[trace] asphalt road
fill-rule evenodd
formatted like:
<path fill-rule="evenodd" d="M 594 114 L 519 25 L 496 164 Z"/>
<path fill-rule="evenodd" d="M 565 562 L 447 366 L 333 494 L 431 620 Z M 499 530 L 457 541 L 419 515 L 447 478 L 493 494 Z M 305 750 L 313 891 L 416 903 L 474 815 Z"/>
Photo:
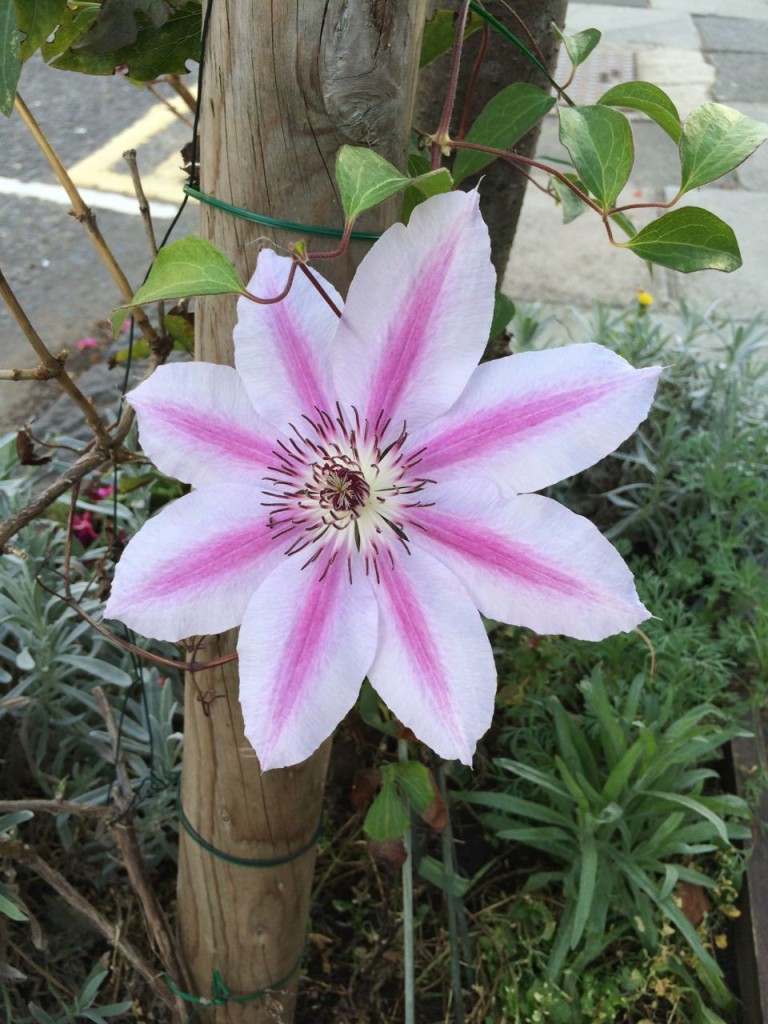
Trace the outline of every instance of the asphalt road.
<path fill-rule="evenodd" d="M 144 186 L 154 212 L 157 233 L 162 235 L 182 197 L 181 147 L 191 138 L 191 127 L 177 118 L 150 93 L 116 77 L 93 77 L 50 69 L 36 57 L 23 68 L 19 92 L 97 216 L 99 226 L 134 289 L 141 283 L 150 261 L 149 249 L 122 151 L 135 147 Z M 84 230 L 70 214 L 70 204 L 56 186 L 56 176 L 15 110 L 10 119 L 0 118 L 0 266 L 38 333 L 54 353 L 66 347 L 75 353 L 77 340 L 95 334 L 94 327 L 122 299 Z M 0 381 L 0 434 L 24 421 L 50 391 L 35 383 Z M 37 359 L 4 304 L 0 301 L 0 368 L 33 367 Z M 191 208 L 177 230 L 178 237 L 196 229 L 197 211 Z"/>

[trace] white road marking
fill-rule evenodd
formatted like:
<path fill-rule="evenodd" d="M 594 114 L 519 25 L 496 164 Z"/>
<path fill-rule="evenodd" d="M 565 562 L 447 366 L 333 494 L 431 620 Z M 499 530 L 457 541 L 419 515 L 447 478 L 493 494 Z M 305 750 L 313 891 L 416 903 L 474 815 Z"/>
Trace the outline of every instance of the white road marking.
<path fill-rule="evenodd" d="M 0 194 L 41 200 L 72 207 L 71 201 L 62 186 L 38 182 L 26 182 L 10 178 L 0 177 Z M 141 215 L 136 197 L 93 189 L 77 187 L 84 201 L 89 207 L 131 215 Z M 176 215 L 183 194 L 179 188 L 180 199 L 177 205 L 164 202 L 149 201 L 152 218 L 171 219 Z"/>

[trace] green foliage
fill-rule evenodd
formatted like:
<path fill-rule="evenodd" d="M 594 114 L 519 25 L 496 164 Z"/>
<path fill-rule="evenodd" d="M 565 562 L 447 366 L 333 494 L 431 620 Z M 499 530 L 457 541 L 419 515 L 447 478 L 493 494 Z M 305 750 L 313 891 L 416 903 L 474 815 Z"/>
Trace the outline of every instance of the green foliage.
<path fill-rule="evenodd" d="M 427 768 L 417 761 L 400 761 L 385 765 L 381 769 L 381 788 L 367 811 L 363 826 L 366 833 L 372 840 L 383 841 L 402 838 L 409 826 L 411 810 L 418 815 L 426 811 L 435 800 L 435 794 Z"/>
<path fill-rule="evenodd" d="M 710 102 L 693 111 L 684 124 L 680 141 L 681 169 L 682 173 L 681 192 L 685 192 L 716 180 L 734 169 L 756 150 L 768 137 L 768 125 L 751 119 L 728 107 Z"/>
<path fill-rule="evenodd" d="M 610 208 L 627 182 L 634 160 L 634 144 L 629 122 L 625 116 L 607 106 L 594 105 L 582 107 L 563 107 L 560 111 L 560 139 L 570 155 L 578 175 L 605 211 Z"/>
<path fill-rule="evenodd" d="M 681 134 L 681 119 L 674 103 L 664 91 L 654 84 L 642 81 L 633 81 L 615 85 L 600 97 L 598 104 L 636 110 L 645 114 L 653 120 L 678 144 Z"/>
<path fill-rule="evenodd" d="M 511 148 L 515 143 L 542 119 L 555 103 L 555 99 L 537 87 L 524 83 L 515 83 L 503 89 L 489 101 L 467 133 L 466 142 L 504 150 Z M 495 155 L 468 149 L 458 149 L 452 169 L 454 179 L 457 184 L 470 175 L 476 173 L 495 159 Z"/>
<path fill-rule="evenodd" d="M 412 177 L 403 174 L 391 164 L 372 150 L 361 147 L 344 146 L 339 151 L 336 161 L 336 177 L 347 222 L 352 222 L 362 213 L 410 187 L 417 188 L 424 198 L 433 195 L 449 191 L 452 185 L 451 175 L 446 169 L 430 170 Z"/>
<path fill-rule="evenodd" d="M 621 244 L 647 261 L 686 273 L 708 269 L 731 272 L 739 268 L 742 263 L 738 245 L 733 230 L 727 224 L 710 212 L 696 207 L 687 207 L 665 213 L 639 231 L 628 241 Z"/>
<path fill-rule="evenodd" d="M 130 306 L 190 296 L 226 294 L 246 294 L 245 289 L 234 267 L 226 256 L 205 239 L 194 236 L 190 236 L 164 246 L 159 252 L 144 283 L 135 294 Z M 121 306 L 112 315 L 113 326 L 117 329 L 124 319 L 126 306 Z"/>
<path fill-rule="evenodd" d="M 706 794 L 704 785 L 717 774 L 706 765 L 738 730 L 721 724 L 722 715 L 711 705 L 696 706 L 675 720 L 670 718 L 671 699 L 662 702 L 653 695 L 644 698 L 645 677 L 639 676 L 612 701 L 603 678 L 595 674 L 579 686 L 585 706 L 581 715 L 570 714 L 555 696 L 544 702 L 542 709 L 553 735 L 553 750 L 542 750 L 535 767 L 531 760 L 499 759 L 497 767 L 523 781 L 522 791 L 500 775 L 501 792 L 462 793 L 461 799 L 493 810 L 488 822 L 497 836 L 540 849 L 556 867 L 530 876 L 525 891 L 554 884 L 562 888 L 565 904 L 548 965 L 550 980 L 559 980 L 568 957 L 579 950 L 587 963 L 601 954 L 609 943 L 631 928 L 651 953 L 659 951 L 662 921 L 670 920 L 693 950 L 708 978 L 719 978 L 719 968 L 674 898 L 680 881 L 712 889 L 715 882 L 689 861 L 751 835 L 743 821 L 749 813 L 739 797 Z"/>
<path fill-rule="evenodd" d="M 17 85 L 21 70 L 21 36 L 17 28 L 14 6 L 12 0 L 0 0 L 0 110 L 6 117 L 10 116 L 13 109 Z"/>
<path fill-rule="evenodd" d="M 87 1020 L 95 1024 L 106 1024 L 108 1018 L 118 1017 L 131 1011 L 134 1005 L 131 1000 L 100 1006 L 95 1005 L 100 990 L 111 972 L 99 962 L 87 977 L 71 1003 L 67 1004 L 59 995 L 54 996 L 60 1005 L 55 1017 L 34 1001 L 29 1003 L 30 1017 L 17 1018 L 16 1024 L 75 1024 L 79 1021 Z"/>
<path fill-rule="evenodd" d="M 553 28 L 563 44 L 574 68 L 582 64 L 600 42 L 601 34 L 598 29 L 587 29 L 571 35 L 565 34 L 553 22 Z"/>
<path fill-rule="evenodd" d="M 425 23 L 420 58 L 420 67 L 424 67 L 448 51 L 453 47 L 456 34 L 456 12 L 448 10 L 439 10 Z M 464 36 L 465 40 L 482 26 L 483 22 L 479 15 L 469 12 Z"/>

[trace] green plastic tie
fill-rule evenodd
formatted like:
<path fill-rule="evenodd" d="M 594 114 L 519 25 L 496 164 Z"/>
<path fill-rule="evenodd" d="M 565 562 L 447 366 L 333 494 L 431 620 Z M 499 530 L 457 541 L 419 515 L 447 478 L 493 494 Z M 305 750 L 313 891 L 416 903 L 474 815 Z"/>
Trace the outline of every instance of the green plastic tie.
<path fill-rule="evenodd" d="M 164 975 L 165 982 L 172 993 L 183 1001 L 194 1004 L 204 1009 L 209 1007 L 222 1006 L 232 1003 L 241 1004 L 246 1004 L 265 998 L 269 992 L 280 989 L 288 983 L 299 968 L 303 957 L 303 951 L 290 971 L 281 979 L 266 988 L 253 993 L 242 995 L 235 995 L 230 991 L 221 974 L 218 970 L 213 970 L 211 986 L 212 995 L 208 997 L 194 995 L 183 991 L 176 985 L 168 974 Z"/>
<path fill-rule="evenodd" d="M 272 218 L 243 209 L 203 192 L 188 183 L 184 188 L 185 194 L 199 201 L 241 218 L 267 227 L 280 228 L 304 234 L 327 237 L 342 238 L 344 234 L 343 230 L 332 228 L 311 226 Z M 358 231 L 351 231 L 350 239 L 361 241 L 375 241 L 381 238 L 381 234 Z"/>
<path fill-rule="evenodd" d="M 314 833 L 308 842 L 297 851 L 284 857 L 264 860 L 239 857 L 220 850 L 207 841 L 194 827 L 186 816 L 179 796 L 177 801 L 180 823 L 189 836 L 199 845 L 209 853 L 228 863 L 244 867 L 268 869 L 285 865 L 301 857 L 315 846 L 322 832 L 322 815 Z"/>

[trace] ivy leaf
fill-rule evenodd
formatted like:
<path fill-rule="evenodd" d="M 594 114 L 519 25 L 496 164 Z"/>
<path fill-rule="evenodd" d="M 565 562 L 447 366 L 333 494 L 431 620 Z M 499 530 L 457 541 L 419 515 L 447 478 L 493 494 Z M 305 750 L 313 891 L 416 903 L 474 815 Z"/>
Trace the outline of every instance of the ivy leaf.
<path fill-rule="evenodd" d="M 16 0 L 16 7 L 17 27 L 26 35 L 21 45 L 21 61 L 25 61 L 34 54 L 57 27 L 67 12 L 67 0 Z"/>
<path fill-rule="evenodd" d="M 554 105 L 556 99 L 537 87 L 524 83 L 515 83 L 505 88 L 490 100 L 471 127 L 465 141 L 498 149 L 508 149 L 532 128 Z M 458 149 L 453 166 L 454 181 L 458 183 L 469 175 L 477 172 L 495 159 L 494 155 L 472 150 Z"/>
<path fill-rule="evenodd" d="M 13 110 L 17 86 L 21 69 L 20 51 L 21 43 L 21 37 L 17 27 L 15 7 L 13 0 L 0 0 L 0 111 L 8 118 Z"/>
<path fill-rule="evenodd" d="M 601 32 L 593 28 L 581 31 L 572 35 L 566 35 L 553 23 L 553 28 L 565 47 L 568 56 L 574 68 L 579 67 L 594 49 L 601 39 Z"/>
<path fill-rule="evenodd" d="M 413 185 L 427 196 L 447 191 L 452 187 L 451 174 L 444 168 L 428 172 L 413 178 L 403 174 L 394 166 L 374 151 L 364 147 L 343 146 L 339 151 L 336 161 L 336 177 L 347 222 L 355 220 L 360 214 Z"/>
<path fill-rule="evenodd" d="M 87 52 L 74 44 L 52 63 L 55 68 L 97 75 L 112 75 L 116 67 L 127 66 L 130 79 L 142 82 L 151 81 L 164 74 L 183 74 L 188 71 L 187 60 L 198 60 L 200 47 L 201 11 L 199 0 L 190 0 L 185 8 L 175 11 L 164 25 L 158 29 L 149 24 L 140 29 L 135 43 L 102 53 Z"/>
<path fill-rule="evenodd" d="M 420 58 L 420 67 L 424 67 L 453 47 L 456 35 L 456 12 L 448 10 L 438 10 L 433 17 L 425 22 Z M 482 18 L 474 13 L 470 13 L 468 17 L 464 36 L 465 40 L 482 26 L 483 22 Z"/>
<path fill-rule="evenodd" d="M 653 120 L 678 144 L 681 133 L 681 120 L 675 105 L 669 96 L 659 87 L 645 81 L 634 81 L 619 84 L 610 89 L 598 100 L 598 104 L 637 110 L 645 114 Z"/>
<path fill-rule="evenodd" d="M 167 245 L 160 250 L 146 280 L 136 293 L 128 306 L 198 295 L 215 295 L 232 293 L 245 294 L 245 289 L 229 259 L 207 240 L 194 236 L 190 236 Z"/>
<path fill-rule="evenodd" d="M 143 24 L 138 15 L 143 15 L 155 29 L 159 29 L 168 22 L 172 12 L 172 6 L 165 0 L 104 0 L 94 25 L 77 45 L 77 49 L 87 52 L 100 54 L 123 48 L 135 43 Z M 185 0 L 173 5 L 177 8 L 184 6 Z"/>
<path fill-rule="evenodd" d="M 681 193 L 689 191 L 723 176 L 743 162 L 768 136 L 768 125 L 750 118 L 727 106 L 713 103 L 703 105 L 692 112 L 684 124 L 680 141 L 680 151 L 682 172 Z"/>
<path fill-rule="evenodd" d="M 372 839 L 379 841 L 401 838 L 408 829 L 410 821 L 408 810 L 398 792 L 393 777 L 383 777 L 382 787 L 370 806 L 364 819 L 363 828 L 366 834 Z"/>
<path fill-rule="evenodd" d="M 580 178 L 605 210 L 609 209 L 627 182 L 634 160 L 634 147 L 630 124 L 625 116 L 606 106 L 595 105 L 560 109 L 560 140 L 568 151 Z"/>
<path fill-rule="evenodd" d="M 739 268 L 742 263 L 736 238 L 730 226 L 708 211 L 695 207 L 686 207 L 665 214 L 643 228 L 621 247 L 630 249 L 644 260 L 686 273 L 708 269 L 731 272 Z"/>
<path fill-rule="evenodd" d="M 60 24 L 53 37 L 43 42 L 41 48 L 41 55 L 45 61 L 49 62 L 67 50 L 85 34 L 93 23 L 98 15 L 99 8 L 81 8 L 74 10 L 67 7 L 60 20 Z"/>

